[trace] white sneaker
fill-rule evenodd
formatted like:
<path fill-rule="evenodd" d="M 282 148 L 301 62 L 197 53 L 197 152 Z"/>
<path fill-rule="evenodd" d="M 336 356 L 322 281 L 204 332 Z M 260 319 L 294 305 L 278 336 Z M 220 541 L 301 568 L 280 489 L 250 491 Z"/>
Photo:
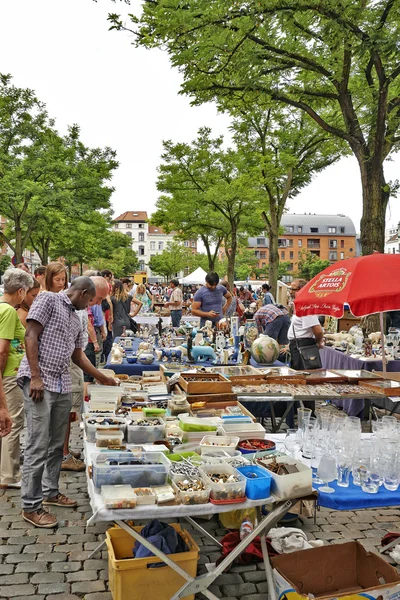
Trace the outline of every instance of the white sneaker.
<path fill-rule="evenodd" d="M 19 481 L 19 482 L 7 484 L 0 484 L 0 489 L 21 489 L 21 481 Z"/>

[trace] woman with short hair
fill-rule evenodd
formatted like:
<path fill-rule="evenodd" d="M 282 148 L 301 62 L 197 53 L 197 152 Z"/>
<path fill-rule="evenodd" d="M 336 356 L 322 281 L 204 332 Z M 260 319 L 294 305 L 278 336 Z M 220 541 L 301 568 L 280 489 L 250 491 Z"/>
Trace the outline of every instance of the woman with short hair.
<path fill-rule="evenodd" d="M 0 370 L 3 380 L 3 385 L 9 413 L 12 420 L 12 426 L 10 434 L 0 442 L 0 488 L 21 488 L 20 459 L 20 433 L 24 425 L 24 403 L 22 391 L 17 383 L 17 375 L 19 366 L 25 353 L 24 341 L 25 335 L 25 330 L 17 314 L 16 307 L 24 301 L 28 290 L 33 286 L 34 282 L 32 275 L 20 269 L 8 269 L 3 275 L 4 294 L 0 299 Z"/>
<path fill-rule="evenodd" d="M 27 325 L 26 321 L 28 314 L 29 310 L 38 294 L 40 293 L 41 287 L 40 282 L 34 278 L 32 287 L 27 291 L 25 299 L 19 305 L 17 309 L 17 313 L 22 324 L 26 328 Z"/>

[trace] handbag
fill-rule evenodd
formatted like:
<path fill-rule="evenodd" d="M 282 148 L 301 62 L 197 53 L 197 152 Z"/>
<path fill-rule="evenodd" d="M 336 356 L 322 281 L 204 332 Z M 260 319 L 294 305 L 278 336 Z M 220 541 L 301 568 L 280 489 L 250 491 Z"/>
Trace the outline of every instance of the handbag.
<path fill-rule="evenodd" d="M 299 346 L 295 331 L 295 328 L 293 324 L 293 332 L 296 345 L 298 351 L 301 358 L 302 364 L 302 368 L 305 370 L 311 370 L 318 369 L 322 368 L 322 364 L 319 349 L 316 343 L 313 345 L 301 347 Z"/>
<path fill-rule="evenodd" d="M 138 325 L 134 319 L 130 316 L 129 311 L 127 311 L 125 306 L 123 303 L 123 307 L 128 317 L 130 325 L 130 329 L 133 333 L 137 333 L 138 329 L 139 329 Z"/>

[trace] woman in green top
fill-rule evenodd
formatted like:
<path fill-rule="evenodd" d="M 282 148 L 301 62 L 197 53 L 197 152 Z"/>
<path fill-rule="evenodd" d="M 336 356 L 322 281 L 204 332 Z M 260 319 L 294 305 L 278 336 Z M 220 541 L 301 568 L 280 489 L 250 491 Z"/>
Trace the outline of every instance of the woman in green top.
<path fill-rule="evenodd" d="M 144 284 L 139 284 L 136 289 L 136 291 L 133 297 L 135 299 L 142 303 L 141 307 L 138 314 L 147 313 L 153 310 L 153 296 L 149 293 Z"/>
<path fill-rule="evenodd" d="M 24 425 L 23 394 L 17 383 L 17 375 L 19 366 L 25 352 L 24 344 L 25 330 L 16 311 L 16 307 L 24 301 L 27 291 L 33 286 L 34 280 L 30 274 L 20 269 L 8 269 L 3 276 L 4 294 L 0 299 L 0 369 L 3 379 L 3 384 L 8 408 L 12 422 L 11 433 L 5 438 L 1 439 L 0 452 L 0 488 L 20 488 L 20 433 Z"/>

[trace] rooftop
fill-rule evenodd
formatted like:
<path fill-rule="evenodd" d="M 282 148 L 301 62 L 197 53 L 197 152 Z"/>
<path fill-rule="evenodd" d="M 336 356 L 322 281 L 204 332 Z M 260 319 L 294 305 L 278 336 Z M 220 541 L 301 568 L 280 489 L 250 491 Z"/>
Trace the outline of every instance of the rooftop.
<path fill-rule="evenodd" d="M 148 220 L 148 216 L 146 211 L 126 211 L 113 220 L 115 222 L 145 222 Z"/>
<path fill-rule="evenodd" d="M 335 235 L 356 236 L 356 230 L 352 221 L 350 218 L 342 214 L 331 215 L 325 214 L 313 214 L 309 213 L 299 214 L 292 214 L 288 213 L 283 215 L 281 224 L 284 229 L 286 234 L 310 234 Z M 301 231 L 298 230 L 300 226 Z"/>

